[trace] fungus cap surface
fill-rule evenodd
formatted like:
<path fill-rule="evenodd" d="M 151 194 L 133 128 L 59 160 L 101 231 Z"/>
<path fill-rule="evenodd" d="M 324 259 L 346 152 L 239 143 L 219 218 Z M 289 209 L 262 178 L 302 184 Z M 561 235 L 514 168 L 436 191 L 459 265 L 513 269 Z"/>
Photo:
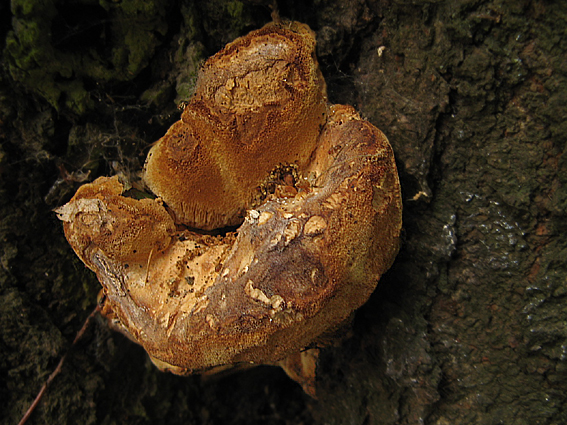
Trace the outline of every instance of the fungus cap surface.
<path fill-rule="evenodd" d="M 168 247 L 175 232 L 175 226 L 171 217 L 158 200 L 150 199 L 143 199 L 139 201 L 122 195 L 124 188 L 115 175 L 113 178 L 101 177 L 92 183 L 81 186 L 70 202 L 55 211 L 64 223 L 65 235 L 76 253 L 86 265 L 92 268 L 89 258 L 89 250 L 98 249 L 103 250 L 112 259 L 123 262 L 146 260 L 151 251 L 161 252 Z"/>
<path fill-rule="evenodd" d="M 294 163 L 304 167 L 315 148 L 318 134 L 326 119 L 326 89 L 315 55 L 315 35 L 305 24 L 296 23 L 286 25 L 272 23 L 233 42 L 206 61 L 199 75 L 195 95 L 186 106 L 181 118 L 151 149 L 145 166 L 144 179 L 150 189 L 165 200 L 178 221 L 191 227 L 207 230 L 240 224 L 255 195 L 255 189 L 278 163 Z"/>

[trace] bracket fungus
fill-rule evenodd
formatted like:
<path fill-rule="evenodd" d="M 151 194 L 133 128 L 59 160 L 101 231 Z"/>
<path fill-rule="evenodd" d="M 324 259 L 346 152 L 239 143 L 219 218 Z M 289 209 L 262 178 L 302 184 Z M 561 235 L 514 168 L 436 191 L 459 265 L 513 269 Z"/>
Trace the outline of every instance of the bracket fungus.
<path fill-rule="evenodd" d="M 240 224 L 248 207 L 252 204 L 256 189 L 274 167 L 281 163 L 293 163 L 305 168 L 317 142 L 317 137 L 326 119 L 326 96 L 325 83 L 315 59 L 315 39 L 310 29 L 305 25 L 294 23 L 289 26 L 269 25 L 229 44 L 206 62 L 200 72 L 193 99 L 186 105 L 181 118 L 150 150 L 144 172 L 144 179 L 151 191 L 162 197 L 169 207 L 177 221 L 189 226 L 207 230 Z"/>
<path fill-rule="evenodd" d="M 314 395 L 314 359 L 302 351 L 316 346 L 328 334 L 342 325 L 368 298 L 398 252 L 402 210 L 398 175 L 391 146 L 381 131 L 360 117 L 351 106 L 327 104 L 325 84 L 315 57 L 315 35 L 306 25 L 294 23 L 272 23 L 232 42 L 204 63 L 195 93 L 179 120 L 150 150 L 142 179 L 157 198 L 138 200 L 127 197 L 118 176 L 100 178 L 80 188 L 70 202 L 57 210 L 69 242 L 82 261 L 97 274 L 104 295 L 103 313 L 113 326 L 143 346 L 158 367 L 181 375 L 239 364 L 278 364 Z M 227 226 L 239 226 L 235 232 L 209 232 Z"/>

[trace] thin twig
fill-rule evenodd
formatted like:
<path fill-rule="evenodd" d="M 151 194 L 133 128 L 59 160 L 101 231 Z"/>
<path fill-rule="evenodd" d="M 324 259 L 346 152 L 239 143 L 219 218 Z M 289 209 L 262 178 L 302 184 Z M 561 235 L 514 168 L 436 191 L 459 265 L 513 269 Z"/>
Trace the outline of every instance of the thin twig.
<path fill-rule="evenodd" d="M 145 280 L 144 284 L 147 284 L 148 282 L 150 266 L 151 261 L 153 252 L 154 249 L 152 248 L 149 254 L 148 260 L 147 263 Z"/>
<path fill-rule="evenodd" d="M 97 304 L 96 308 L 92 311 L 85 321 L 82 327 L 77 334 L 73 341 L 71 346 L 63 356 L 60 360 L 55 370 L 51 374 L 41 388 L 33 402 L 28 409 L 18 424 L 19 425 L 24 425 L 27 421 L 41 400 L 44 394 L 48 387 L 57 375 L 60 373 L 65 360 L 70 351 L 73 347 L 80 339 L 83 335 L 87 329 L 90 322 L 94 317 L 101 309 L 101 305 Z"/>

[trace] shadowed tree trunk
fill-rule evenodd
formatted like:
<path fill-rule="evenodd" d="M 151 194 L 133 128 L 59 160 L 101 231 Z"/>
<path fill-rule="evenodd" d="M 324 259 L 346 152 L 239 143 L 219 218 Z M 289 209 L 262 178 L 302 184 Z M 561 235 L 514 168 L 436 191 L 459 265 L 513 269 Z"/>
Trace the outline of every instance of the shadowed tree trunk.
<path fill-rule="evenodd" d="M 566 234 L 567 177 L 566 148 L 567 120 L 567 6 L 560 1 L 421 0 L 281 1 L 277 3 L 281 17 L 306 22 L 317 33 L 318 55 L 332 103 L 351 104 L 387 135 L 397 156 L 404 199 L 404 243 L 399 256 L 367 304 L 357 312 L 348 340 L 323 349 L 318 364 L 317 401 L 310 398 L 278 368 L 263 367 L 203 380 L 196 376 L 184 378 L 158 372 L 142 349 L 110 330 L 100 316 L 70 353 L 60 375 L 53 382 L 29 423 L 64 424 L 241 424 L 558 424 L 567 423 L 567 245 Z M 3 41 L 0 95 L 0 420 L 10 425 L 18 422 L 94 307 L 100 284 L 73 254 L 52 209 L 68 201 L 79 185 L 102 175 L 137 173 L 149 148 L 179 116 L 176 104 L 190 97 L 200 62 L 231 40 L 270 21 L 270 3 L 260 0 L 199 2 L 158 0 L 117 2 L 12 0 L 0 4 L 0 34 Z"/>

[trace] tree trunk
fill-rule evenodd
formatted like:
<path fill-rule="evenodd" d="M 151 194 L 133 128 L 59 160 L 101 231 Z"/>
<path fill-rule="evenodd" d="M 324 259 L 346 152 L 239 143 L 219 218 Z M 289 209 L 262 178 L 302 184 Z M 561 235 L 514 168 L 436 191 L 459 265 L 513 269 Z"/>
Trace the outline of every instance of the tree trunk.
<path fill-rule="evenodd" d="M 357 312 L 349 339 L 322 350 L 317 369 L 317 400 L 311 399 L 279 369 L 263 366 L 224 376 L 182 378 L 157 371 L 141 348 L 110 330 L 100 316 L 68 355 L 60 375 L 53 382 L 28 423 L 65 424 L 203 424 L 299 424 L 567 424 L 567 261 L 566 216 L 567 195 L 566 114 L 567 100 L 567 3 L 546 1 L 458 0 L 336 0 L 278 1 L 279 16 L 304 22 L 317 32 L 318 55 L 332 103 L 351 104 L 387 135 L 397 156 L 404 199 L 404 243 L 398 258 L 366 305 Z M 235 38 L 270 21 L 269 0 L 199 2 L 158 0 L 117 2 L 12 0 L 11 9 L 0 3 L 0 35 L 4 41 L 0 79 L 0 418 L 3 423 L 17 423 L 95 306 L 100 284 L 73 254 L 52 209 L 68 201 L 79 185 L 102 175 L 139 171 L 149 147 L 180 116 L 175 104 L 189 98 L 201 61 Z"/>

